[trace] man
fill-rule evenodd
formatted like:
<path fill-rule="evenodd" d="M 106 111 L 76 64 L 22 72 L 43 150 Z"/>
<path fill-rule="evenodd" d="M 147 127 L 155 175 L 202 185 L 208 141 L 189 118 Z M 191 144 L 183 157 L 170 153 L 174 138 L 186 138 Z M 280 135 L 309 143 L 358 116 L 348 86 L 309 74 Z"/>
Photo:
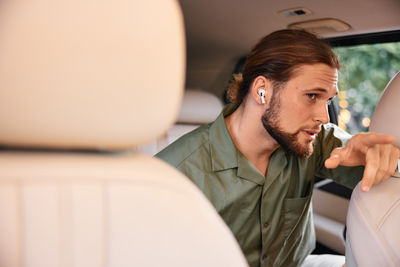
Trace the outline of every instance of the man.
<path fill-rule="evenodd" d="M 362 189 L 367 192 L 370 187 L 390 176 L 395 170 L 400 151 L 391 145 L 394 137 L 372 133 L 360 134 L 352 137 L 329 122 L 327 106 L 338 92 L 337 85 L 339 62 L 328 45 L 309 32 L 294 30 L 282 30 L 266 36 L 255 46 L 248 57 L 241 76 L 236 76 L 228 91 L 228 96 L 233 103 L 226 106 L 215 122 L 203 126 L 179 139 L 157 155 L 184 173 L 204 192 L 233 232 L 251 266 L 299 266 L 315 247 L 315 237 L 312 219 L 311 196 L 315 176 L 330 178 L 353 189 L 362 176 Z"/>

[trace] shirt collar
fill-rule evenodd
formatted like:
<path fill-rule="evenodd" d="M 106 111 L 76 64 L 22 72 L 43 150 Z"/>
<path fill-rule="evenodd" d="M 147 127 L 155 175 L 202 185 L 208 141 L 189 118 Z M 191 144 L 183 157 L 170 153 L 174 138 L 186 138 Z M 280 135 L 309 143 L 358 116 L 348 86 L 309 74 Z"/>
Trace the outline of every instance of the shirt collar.
<path fill-rule="evenodd" d="M 231 137 L 226 127 L 224 118 L 232 113 L 237 109 L 238 105 L 234 104 L 229 104 L 225 106 L 221 113 L 217 118 L 214 123 L 211 124 L 209 132 L 210 147 L 212 166 L 213 171 L 219 171 L 238 167 L 237 149 L 233 142 Z"/>
<path fill-rule="evenodd" d="M 212 170 L 216 172 L 229 169 L 237 168 L 237 174 L 238 176 L 256 183 L 260 185 L 263 185 L 265 181 L 265 177 L 261 174 L 235 146 L 227 129 L 224 118 L 234 112 L 238 108 L 239 104 L 228 104 L 217 118 L 215 122 L 211 124 L 209 133 L 210 147 Z M 272 155 L 270 161 L 268 171 L 268 177 L 276 177 L 286 165 L 286 154 L 283 149 L 279 148 Z"/>

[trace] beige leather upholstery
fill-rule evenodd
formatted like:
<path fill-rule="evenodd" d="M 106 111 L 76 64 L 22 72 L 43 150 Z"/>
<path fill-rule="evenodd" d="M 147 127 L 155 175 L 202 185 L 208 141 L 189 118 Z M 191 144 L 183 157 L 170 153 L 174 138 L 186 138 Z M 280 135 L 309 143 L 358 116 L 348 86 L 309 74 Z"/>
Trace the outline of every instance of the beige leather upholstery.
<path fill-rule="evenodd" d="M 399 229 L 400 221 L 400 179 L 394 176 L 400 176 L 397 172 L 395 175 L 384 182 L 373 187 L 369 192 L 365 193 L 360 190 L 360 185 L 357 185 L 353 192 L 347 217 L 347 223 L 348 231 L 346 243 L 346 267 L 360 266 L 364 267 L 375 266 L 400 266 L 400 233 Z M 400 95 L 400 74 L 397 74 L 388 85 L 383 94 L 377 106 L 371 121 L 370 131 L 382 133 L 390 134 L 396 137 L 395 145 L 400 146 L 400 128 L 396 120 L 400 115 L 400 107 L 399 103 Z"/>
<path fill-rule="evenodd" d="M 246 266 L 246 262 L 234 237 L 202 193 L 182 174 L 159 160 L 143 154 L 133 152 L 130 148 L 159 137 L 176 119 L 182 94 L 184 81 L 184 32 L 182 15 L 176 0 L 122 1 L 60 0 L 20 1 L 1 1 L 0 6 L 0 152 L 0 266 L 20 267 L 178 266 Z"/>
<path fill-rule="evenodd" d="M 99 3 L 88 0 L 42 0 L 38 1 L 24 0 L 22 1 L 2 1 L 0 11 L 0 38 L 1 42 L 0 57 L 0 97 L 3 101 L 0 106 L 0 142 L 19 146 L 118 149 L 131 147 L 157 138 L 175 121 L 182 96 L 182 87 L 184 82 L 185 54 L 182 53 L 185 43 L 182 33 L 182 15 L 177 11 L 176 2 L 158 0 L 148 1 L 138 1 L 106 0 Z"/>
<path fill-rule="evenodd" d="M 382 266 L 393 267 L 400 266 L 400 237 L 399 233 L 400 213 L 400 179 L 393 177 L 381 184 L 375 186 L 367 193 L 362 192 L 359 186 L 354 190 L 350 204 L 347 222 L 348 222 L 348 241 L 346 256 L 354 258 L 356 265 L 348 265 L 349 267 L 356 266 Z"/>
<path fill-rule="evenodd" d="M 372 117 L 370 126 L 369 131 L 374 132 L 383 133 L 393 135 L 395 138 L 394 146 L 400 147 L 400 126 L 397 119 L 400 115 L 400 105 L 399 101 L 400 95 L 400 71 L 392 79 L 388 84 L 383 93 L 376 107 Z"/>
<path fill-rule="evenodd" d="M 199 124 L 197 125 L 208 123 L 214 121 L 221 111 L 223 106 L 221 100 L 214 95 L 210 93 L 196 89 L 190 89 L 185 91 L 183 101 L 179 112 L 178 119 L 177 123 L 182 124 Z"/>
<path fill-rule="evenodd" d="M 199 90 L 189 89 L 185 90 L 183 99 L 177 121 L 163 136 L 152 142 L 139 147 L 138 150 L 149 155 L 154 155 L 176 140 L 180 137 L 202 125 L 214 121 L 222 110 L 223 106 L 221 100 L 211 93 Z"/>

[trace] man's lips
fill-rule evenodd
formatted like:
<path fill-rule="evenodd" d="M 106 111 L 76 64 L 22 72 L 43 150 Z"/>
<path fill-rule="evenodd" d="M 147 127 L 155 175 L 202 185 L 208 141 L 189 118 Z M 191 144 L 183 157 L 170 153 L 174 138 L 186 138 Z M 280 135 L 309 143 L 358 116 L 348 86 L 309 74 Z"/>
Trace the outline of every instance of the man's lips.
<path fill-rule="evenodd" d="M 312 141 L 316 139 L 316 137 L 320 131 L 321 130 L 308 129 L 304 129 L 303 131 L 302 129 L 302 133 L 306 136 L 307 140 Z"/>

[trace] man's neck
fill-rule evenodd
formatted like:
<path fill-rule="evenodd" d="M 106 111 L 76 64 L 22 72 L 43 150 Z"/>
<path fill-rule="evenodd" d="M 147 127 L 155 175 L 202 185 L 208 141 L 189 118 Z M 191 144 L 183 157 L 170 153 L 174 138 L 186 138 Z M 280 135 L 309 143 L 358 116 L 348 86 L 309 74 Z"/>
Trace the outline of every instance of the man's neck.
<path fill-rule="evenodd" d="M 252 108 L 251 104 L 245 107 L 242 103 L 232 114 L 225 118 L 225 122 L 229 133 L 235 145 L 244 156 L 264 175 L 266 175 L 270 156 L 280 146 L 268 133 L 264 128 L 261 121 L 262 113 L 258 110 Z"/>

